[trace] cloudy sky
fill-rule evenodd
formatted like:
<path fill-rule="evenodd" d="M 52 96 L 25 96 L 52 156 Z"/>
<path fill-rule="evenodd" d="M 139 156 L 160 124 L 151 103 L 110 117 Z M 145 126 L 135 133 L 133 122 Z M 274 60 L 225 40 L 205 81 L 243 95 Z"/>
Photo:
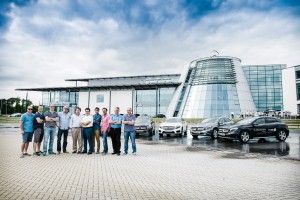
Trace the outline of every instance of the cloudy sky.
<path fill-rule="evenodd" d="M 269 64 L 276 63 L 290 66 L 300 64 L 300 1 L 293 0 L 150 0 L 28 0 L 0 0 L 0 99 L 15 96 L 25 97 L 25 92 L 15 92 L 14 88 L 33 87 L 67 86 L 71 83 L 64 83 L 64 79 L 71 78 L 170 73 L 180 73 L 193 59 L 211 55 L 212 50 L 218 50 L 221 55 L 235 56 L 241 58 L 243 64 Z M 29 92 L 29 98 L 36 101 L 41 97 Z"/>

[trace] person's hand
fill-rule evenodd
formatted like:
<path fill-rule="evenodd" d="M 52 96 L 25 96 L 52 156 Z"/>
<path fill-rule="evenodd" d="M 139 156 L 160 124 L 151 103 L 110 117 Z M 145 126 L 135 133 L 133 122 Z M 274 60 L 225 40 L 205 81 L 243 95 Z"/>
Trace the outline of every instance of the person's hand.
<path fill-rule="evenodd" d="M 24 132 L 22 129 L 20 132 L 23 136 Z"/>

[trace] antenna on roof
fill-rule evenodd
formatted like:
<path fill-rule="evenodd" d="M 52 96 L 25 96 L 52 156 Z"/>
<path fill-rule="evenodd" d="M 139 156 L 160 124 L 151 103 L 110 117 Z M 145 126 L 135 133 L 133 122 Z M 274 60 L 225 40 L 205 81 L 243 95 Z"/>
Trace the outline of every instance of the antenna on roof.
<path fill-rule="evenodd" d="M 219 52 L 217 50 L 213 50 L 212 52 L 211 50 L 211 57 L 215 57 L 219 56 Z"/>

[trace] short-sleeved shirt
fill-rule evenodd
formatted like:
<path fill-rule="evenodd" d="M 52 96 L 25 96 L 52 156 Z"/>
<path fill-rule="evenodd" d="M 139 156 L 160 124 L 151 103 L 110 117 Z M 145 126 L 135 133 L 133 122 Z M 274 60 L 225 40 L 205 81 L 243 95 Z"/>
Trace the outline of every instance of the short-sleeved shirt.
<path fill-rule="evenodd" d="M 103 132 L 107 132 L 110 125 L 109 123 L 110 119 L 110 117 L 107 113 L 106 115 L 102 115 L 101 127 L 101 131 Z"/>
<path fill-rule="evenodd" d="M 83 115 L 81 121 L 81 122 L 85 123 L 90 122 L 92 122 L 87 125 L 82 125 L 83 128 L 88 128 L 93 127 L 93 116 L 91 115 Z"/>
<path fill-rule="evenodd" d="M 33 130 L 34 114 L 26 112 L 27 113 L 24 113 L 21 117 L 22 124 L 24 132 L 31 132 L 35 131 Z"/>
<path fill-rule="evenodd" d="M 80 122 L 81 124 L 82 116 L 83 115 L 78 115 L 74 114 L 71 116 L 70 123 L 69 127 L 72 128 L 77 128 L 81 127 Z"/>
<path fill-rule="evenodd" d="M 93 127 L 95 130 L 99 130 L 100 128 L 101 119 L 102 119 L 101 115 L 98 113 L 99 114 L 94 114 L 93 117 Z"/>
<path fill-rule="evenodd" d="M 45 120 L 45 117 L 43 113 L 36 112 L 34 116 L 34 121 L 33 126 L 34 124 L 34 129 L 41 128 L 45 127 L 44 126 L 44 123 L 39 123 L 37 122 L 37 118 L 40 118 L 41 120 Z"/>
<path fill-rule="evenodd" d="M 70 121 L 71 115 L 68 111 L 68 113 L 63 112 L 59 112 L 61 113 L 58 113 L 59 119 L 59 128 L 62 130 L 68 130 L 69 128 Z"/>
<path fill-rule="evenodd" d="M 121 122 L 123 121 L 123 116 L 119 114 L 118 115 L 114 114 L 113 113 L 110 117 L 111 121 L 116 121 L 120 122 L 120 124 L 112 124 L 111 127 L 114 128 L 121 128 Z"/>
<path fill-rule="evenodd" d="M 53 118 L 59 117 L 57 112 L 51 112 L 49 111 L 44 114 L 46 119 L 47 115 L 48 117 Z M 48 121 L 48 123 L 46 120 L 45 125 L 45 127 L 49 128 L 53 128 L 56 127 L 56 122 L 54 121 L 50 121 L 52 122 Z"/>
<path fill-rule="evenodd" d="M 126 121 L 130 121 L 134 120 L 135 122 L 136 118 L 135 115 L 130 115 L 126 114 L 126 116 L 125 114 L 123 120 Z M 135 131 L 135 126 L 133 125 L 125 124 L 124 127 L 124 131 Z"/>

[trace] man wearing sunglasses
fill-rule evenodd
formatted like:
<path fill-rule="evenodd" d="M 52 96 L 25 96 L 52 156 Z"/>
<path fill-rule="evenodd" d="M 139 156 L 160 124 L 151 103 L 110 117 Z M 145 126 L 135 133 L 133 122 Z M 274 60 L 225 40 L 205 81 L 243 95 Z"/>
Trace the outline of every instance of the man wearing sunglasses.
<path fill-rule="evenodd" d="M 23 141 L 21 147 L 21 154 L 20 158 L 24 158 L 24 156 L 31 156 L 27 152 L 29 144 L 32 140 L 33 134 L 33 129 L 34 115 L 32 112 L 33 108 L 32 106 L 28 106 L 27 108 L 27 112 L 25 113 L 21 116 L 20 125 L 21 132 Z"/>

